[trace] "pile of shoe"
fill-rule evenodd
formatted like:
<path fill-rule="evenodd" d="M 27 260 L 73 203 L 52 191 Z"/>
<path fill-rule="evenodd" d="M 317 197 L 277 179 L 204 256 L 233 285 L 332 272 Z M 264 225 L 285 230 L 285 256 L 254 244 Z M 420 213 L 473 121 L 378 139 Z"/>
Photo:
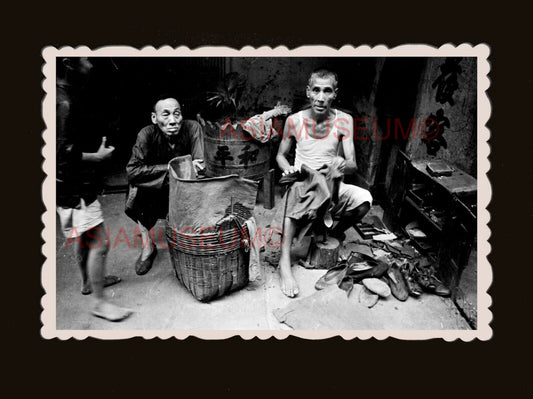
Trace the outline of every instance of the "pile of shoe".
<path fill-rule="evenodd" d="M 380 297 L 385 298 L 389 297 L 391 294 L 391 289 L 388 284 L 381 279 L 373 278 L 366 278 L 361 281 L 363 286 L 359 294 L 359 302 L 366 306 L 370 308 L 374 306 L 378 301 Z"/>
<path fill-rule="evenodd" d="M 414 263 L 409 262 L 399 265 L 395 262 L 390 265 L 381 258 L 377 259 L 358 252 L 351 252 L 348 258 L 340 260 L 336 266 L 328 270 L 315 284 L 315 289 L 320 290 L 330 285 L 335 284 L 350 295 L 355 283 L 363 285 L 359 295 L 359 301 L 367 307 L 371 307 L 375 305 L 380 297 L 386 298 L 392 294 L 397 300 L 406 301 L 409 296 L 418 297 L 424 292 L 430 293 L 442 296 L 450 296 L 450 290 L 436 277 L 434 267 L 430 265 L 421 266 L 419 262 Z"/>
<path fill-rule="evenodd" d="M 330 269 L 316 282 L 315 287 L 319 291 L 327 286 L 335 284 L 342 289 L 349 293 L 355 284 L 360 283 L 367 278 L 380 278 L 386 273 L 389 268 L 388 264 L 382 260 L 374 258 L 362 253 L 351 252 L 348 258 L 340 260 L 337 265 Z"/>
<path fill-rule="evenodd" d="M 421 266 L 418 262 L 414 264 L 406 264 L 402 269 L 402 273 L 407 283 L 410 295 L 417 297 L 421 295 L 423 291 L 433 294 L 446 297 L 451 294 L 450 290 L 436 277 L 435 269 L 433 265 Z"/>

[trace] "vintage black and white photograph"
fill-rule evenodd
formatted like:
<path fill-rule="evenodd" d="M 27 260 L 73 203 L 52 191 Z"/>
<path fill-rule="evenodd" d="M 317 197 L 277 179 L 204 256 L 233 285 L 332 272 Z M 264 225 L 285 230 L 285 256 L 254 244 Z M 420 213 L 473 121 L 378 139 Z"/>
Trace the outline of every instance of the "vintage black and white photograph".
<path fill-rule="evenodd" d="M 42 192 L 45 211 L 42 317 L 44 338 L 196 337 L 221 339 L 240 334 L 243 338 L 296 336 L 315 339 L 335 336 L 416 339 L 489 339 L 491 267 L 487 260 L 490 187 L 487 177 L 489 132 L 485 125 L 490 116 L 487 45 L 442 46 L 408 45 L 393 48 L 304 46 L 290 51 L 286 48 L 156 48 L 105 47 L 94 50 L 86 47 L 45 48 L 43 52 L 44 171 L 47 175 Z"/>

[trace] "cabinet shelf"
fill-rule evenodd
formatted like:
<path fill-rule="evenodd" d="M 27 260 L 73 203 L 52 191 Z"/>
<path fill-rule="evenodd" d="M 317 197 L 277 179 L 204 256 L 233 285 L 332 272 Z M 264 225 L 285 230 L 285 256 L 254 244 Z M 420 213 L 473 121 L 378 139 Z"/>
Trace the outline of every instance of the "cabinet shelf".
<path fill-rule="evenodd" d="M 412 207 L 418 214 L 422 216 L 425 221 L 436 231 L 440 234 L 442 234 L 442 227 L 440 226 L 431 219 L 411 198 L 407 197 L 405 199 L 405 203 Z"/>

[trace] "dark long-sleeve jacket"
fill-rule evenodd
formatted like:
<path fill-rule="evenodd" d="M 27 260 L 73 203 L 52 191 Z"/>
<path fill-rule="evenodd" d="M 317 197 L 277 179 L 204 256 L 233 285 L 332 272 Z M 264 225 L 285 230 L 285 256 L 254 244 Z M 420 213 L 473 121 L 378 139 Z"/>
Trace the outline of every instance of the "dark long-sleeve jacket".
<path fill-rule="evenodd" d="M 136 221 L 140 221 L 147 228 L 160 217 L 165 217 L 168 210 L 168 162 L 175 157 L 190 154 L 193 159 L 204 159 L 204 150 L 201 126 L 198 122 L 185 119 L 177 137 L 173 138 L 174 148 L 171 147 L 171 142 L 156 125 L 148 125 L 138 133 L 137 140 L 133 148 L 131 157 L 126 167 L 129 185 L 129 190 L 126 205 L 126 214 Z"/>
<path fill-rule="evenodd" d="M 87 145 L 86 135 L 87 123 L 76 93 L 71 86 L 58 82 L 56 94 L 56 176 L 57 206 L 72 208 L 78 207 L 82 198 L 88 204 L 94 201 L 97 197 L 99 187 L 96 168 L 93 167 L 82 161 L 82 153 Z"/>

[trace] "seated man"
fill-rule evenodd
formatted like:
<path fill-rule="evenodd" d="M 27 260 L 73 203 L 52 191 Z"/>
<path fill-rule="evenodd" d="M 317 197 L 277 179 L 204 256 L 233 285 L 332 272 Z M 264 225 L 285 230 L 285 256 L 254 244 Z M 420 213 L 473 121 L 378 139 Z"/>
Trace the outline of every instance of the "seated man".
<path fill-rule="evenodd" d="M 155 103 L 151 115 L 152 125 L 147 126 L 138 133 L 137 140 L 132 150 L 132 154 L 126 168 L 130 186 L 126 203 L 126 214 L 138 223 L 142 239 L 142 250 L 135 266 L 136 274 L 145 275 L 151 268 L 156 255 L 157 251 L 149 232 L 155 225 L 158 219 L 165 218 L 168 212 L 169 193 L 168 188 L 168 162 L 177 156 L 192 155 L 194 167 L 198 172 L 204 170 L 203 161 L 204 152 L 201 126 L 198 122 L 183 119 L 180 105 L 176 99 L 164 95 Z"/>
<path fill-rule="evenodd" d="M 290 116 L 287 120 L 276 160 L 284 176 L 305 170 L 328 170 L 328 174 L 340 173 L 342 175 L 353 174 L 357 169 L 353 137 L 353 118 L 349 115 L 331 107 L 338 91 L 337 85 L 338 81 L 336 73 L 322 69 L 312 73 L 309 79 L 306 94 L 311 107 Z M 327 190 L 331 204 L 328 214 L 338 222 L 330 234 L 342 239 L 344 231 L 362 219 L 369 210 L 372 202 L 372 195 L 365 189 L 339 181 L 336 185 L 329 184 Z M 291 272 L 290 252 L 292 241 L 299 227 L 302 213 L 300 208 L 294 207 L 294 203 L 302 200 L 302 189 L 295 189 L 297 184 L 303 182 L 296 182 L 286 193 L 286 209 L 283 219 L 283 235 L 279 265 L 281 289 L 284 294 L 290 297 L 296 296 L 300 290 Z M 291 166 L 287 157 L 292 147 L 292 143 L 296 142 L 295 164 Z M 341 143 L 344 157 L 338 156 Z M 306 196 L 316 202 L 316 196 Z"/>

